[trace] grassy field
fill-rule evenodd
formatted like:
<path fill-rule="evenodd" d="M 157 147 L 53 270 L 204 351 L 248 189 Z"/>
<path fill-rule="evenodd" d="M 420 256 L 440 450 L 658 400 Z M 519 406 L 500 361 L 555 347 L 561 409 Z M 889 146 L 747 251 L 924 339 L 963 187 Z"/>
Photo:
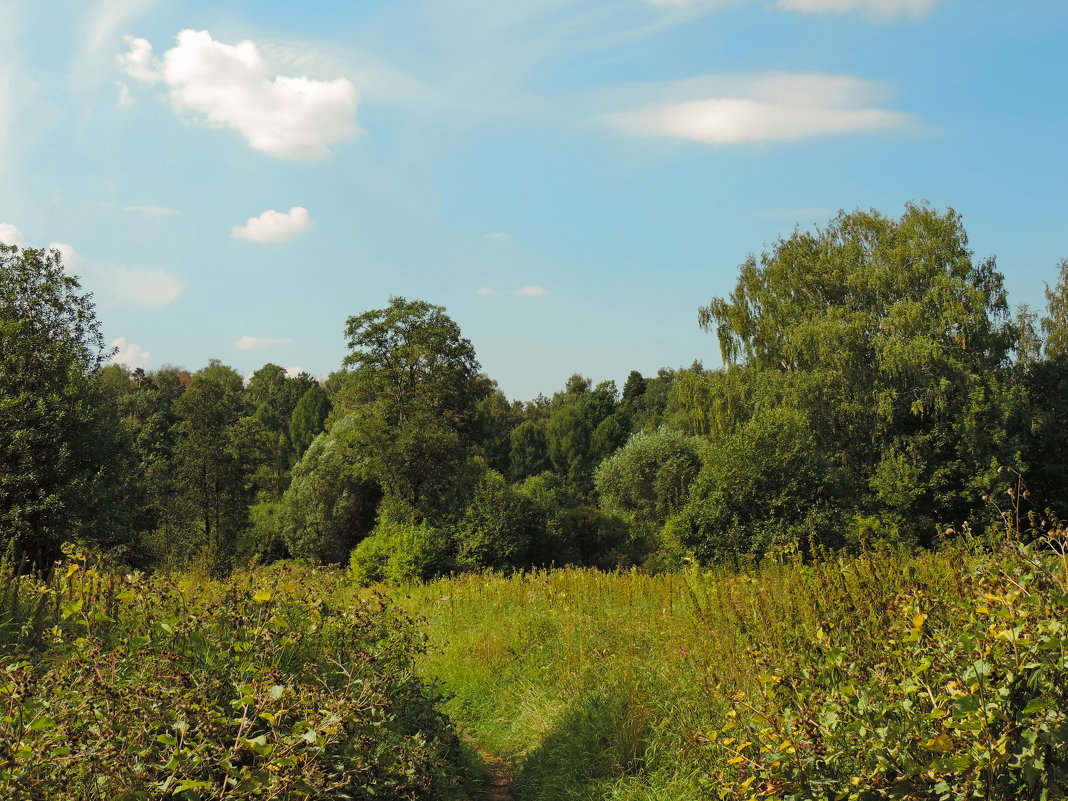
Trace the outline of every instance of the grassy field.
<path fill-rule="evenodd" d="M 450 691 L 449 713 L 472 733 L 478 745 L 511 761 L 518 799 L 786 799 L 1053 799 L 1068 795 L 1068 571 L 1062 533 L 1027 549 L 1011 543 L 982 557 L 958 551 L 919 555 L 871 555 L 806 565 L 785 558 L 742 574 L 697 570 L 671 575 L 565 570 L 496 577 L 466 576 L 408 588 L 398 594 L 412 612 L 425 617 L 432 643 L 421 667 Z"/>
<path fill-rule="evenodd" d="M 19 575 L 12 564 L 0 562 L 0 797 L 6 801 L 133 801 L 143 799 L 399 799 L 437 801 L 466 798 L 479 774 L 474 758 L 438 710 L 438 698 L 413 669 L 424 642 L 420 631 L 381 596 L 355 588 L 344 573 L 288 564 L 242 572 L 220 582 L 192 575 L 150 577 L 112 572 L 73 553 L 49 580 Z"/>

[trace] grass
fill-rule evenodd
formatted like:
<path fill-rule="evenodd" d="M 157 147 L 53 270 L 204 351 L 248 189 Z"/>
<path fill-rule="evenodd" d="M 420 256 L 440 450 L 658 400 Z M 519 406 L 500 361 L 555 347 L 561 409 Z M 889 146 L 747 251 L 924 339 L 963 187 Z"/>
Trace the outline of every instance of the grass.
<path fill-rule="evenodd" d="M 1068 794 L 1068 569 L 1062 532 L 1030 547 L 1007 544 L 993 553 L 876 554 L 804 564 L 791 560 L 770 561 L 742 574 L 694 570 L 666 575 L 569 569 L 508 576 L 464 576 L 409 588 L 401 594 L 409 610 L 426 618 L 431 644 L 421 669 L 440 680 L 452 697 L 447 708 L 483 748 L 506 757 L 514 768 L 516 797 L 522 801 L 570 799 L 867 799 L 1062 798 Z"/>

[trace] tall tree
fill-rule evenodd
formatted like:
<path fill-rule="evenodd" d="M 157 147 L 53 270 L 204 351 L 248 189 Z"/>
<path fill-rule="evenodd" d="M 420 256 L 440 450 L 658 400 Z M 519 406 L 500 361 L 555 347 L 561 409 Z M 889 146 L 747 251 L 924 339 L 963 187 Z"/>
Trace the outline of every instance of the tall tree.
<path fill-rule="evenodd" d="M 10 543 L 44 567 L 59 555 L 59 547 L 65 539 L 108 539 L 116 499 L 110 496 L 115 482 L 110 472 L 115 438 L 102 406 L 103 394 L 93 379 L 107 357 L 91 296 L 80 291 L 79 281 L 64 271 L 59 250 L 48 251 L 0 245 L 0 542 Z"/>
<path fill-rule="evenodd" d="M 959 215 L 951 209 L 941 213 L 923 205 L 908 205 L 899 220 L 874 212 L 841 213 L 822 230 L 795 233 L 758 257 L 751 256 L 741 267 L 735 291 L 698 310 L 701 327 L 718 334 L 723 359 L 730 367 L 718 382 L 710 402 L 711 430 L 728 432 L 758 410 L 786 406 L 802 409 L 816 432 L 817 442 L 863 491 L 865 504 L 922 540 L 931 537 L 937 523 L 961 520 L 995 481 L 991 463 L 1014 463 L 1017 449 L 1008 432 L 1011 398 L 1009 367 L 1017 333 L 1010 322 L 1003 281 L 993 259 L 974 261 Z M 913 492 L 903 493 L 896 479 L 903 472 L 923 478 Z"/>
<path fill-rule="evenodd" d="M 489 385 L 481 379 L 474 349 L 442 306 L 393 296 L 388 307 L 349 317 L 346 330 L 351 353 L 344 361 L 351 369 L 335 401 L 342 411 L 358 415 L 358 424 L 352 429 L 360 450 L 368 454 L 368 472 L 381 486 L 390 509 L 396 514 L 409 516 L 416 522 L 430 521 L 456 510 L 458 501 L 452 489 L 469 452 L 478 403 L 488 393 Z"/>

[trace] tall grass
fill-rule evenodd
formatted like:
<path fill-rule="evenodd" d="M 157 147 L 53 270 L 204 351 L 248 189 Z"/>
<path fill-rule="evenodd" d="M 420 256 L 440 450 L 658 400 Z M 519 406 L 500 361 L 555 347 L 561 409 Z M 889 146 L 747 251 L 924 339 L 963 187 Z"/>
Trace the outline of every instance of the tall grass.
<path fill-rule="evenodd" d="M 509 576 L 462 576 L 408 589 L 405 603 L 427 619 L 432 646 L 422 665 L 454 695 L 448 708 L 483 747 L 510 759 L 520 800 L 719 798 L 865 799 L 1062 798 L 1068 793 L 1068 593 L 1064 535 L 1057 532 L 1032 547 L 1007 546 L 983 557 L 957 551 L 918 555 L 880 554 L 803 564 L 785 557 L 741 574 L 693 569 L 672 576 L 570 569 Z"/>

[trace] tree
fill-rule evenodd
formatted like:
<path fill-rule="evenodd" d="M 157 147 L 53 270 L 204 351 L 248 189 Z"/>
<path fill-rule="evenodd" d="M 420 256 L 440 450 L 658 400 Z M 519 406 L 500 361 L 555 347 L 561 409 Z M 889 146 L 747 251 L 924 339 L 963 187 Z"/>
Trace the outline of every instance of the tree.
<path fill-rule="evenodd" d="M 742 265 L 735 291 L 698 310 L 701 327 L 717 333 L 727 370 L 713 381 L 687 382 L 709 390 L 703 402 L 708 433 L 724 437 L 755 414 L 786 406 L 803 412 L 814 428 L 816 447 L 846 473 L 860 493 L 858 512 L 882 516 L 920 542 L 929 541 L 937 525 L 964 519 L 996 481 L 993 465 L 1018 463 L 1018 447 L 1008 432 L 1012 406 L 1011 358 L 1016 341 L 1016 327 L 1010 321 L 1003 281 L 993 259 L 974 261 L 958 213 L 909 204 L 898 221 L 874 212 L 840 213 L 826 228 L 812 232 L 798 231 Z M 906 469 L 923 483 L 915 493 L 902 493 L 883 480 L 896 469 Z"/>
<path fill-rule="evenodd" d="M 357 417 L 351 415 L 336 422 L 329 431 L 319 434 L 294 468 L 292 481 L 283 498 L 284 517 L 283 536 L 290 555 L 331 563 L 344 562 L 352 549 L 368 535 L 374 526 L 381 490 L 375 481 L 367 476 L 365 460 L 355 444 L 354 429 L 359 422 Z"/>
<path fill-rule="evenodd" d="M 325 391 L 317 384 L 312 384 L 301 397 L 293 410 L 289 423 L 289 439 L 295 461 L 300 459 L 316 436 L 323 430 L 331 409 L 331 403 Z"/>
<path fill-rule="evenodd" d="M 480 379 L 474 349 L 442 307 L 392 296 L 388 307 L 348 318 L 346 332 L 352 353 L 344 360 L 351 369 L 335 401 L 341 412 L 356 415 L 352 436 L 358 449 L 367 455 L 368 472 L 382 487 L 388 507 L 394 514 L 411 517 L 414 522 L 435 521 L 463 508 L 454 488 L 469 453 L 478 402 L 488 393 L 488 383 Z"/>
<path fill-rule="evenodd" d="M 604 508 L 630 517 L 646 537 L 652 537 L 662 528 L 668 517 L 686 502 L 690 485 L 699 472 L 701 465 L 700 453 L 702 440 L 663 427 L 653 432 L 638 432 L 631 436 L 623 447 L 599 465 L 595 474 L 595 484 Z"/>
<path fill-rule="evenodd" d="M 59 547 L 67 538 L 108 542 L 118 534 L 112 524 L 121 505 L 111 494 L 116 483 L 111 471 L 116 435 L 102 405 L 104 396 L 94 379 L 109 354 L 104 345 L 91 296 L 81 292 L 78 280 L 64 271 L 59 250 L 48 251 L 0 245 L 0 539 L 30 557 L 38 566 L 45 567 L 60 555 Z"/>

